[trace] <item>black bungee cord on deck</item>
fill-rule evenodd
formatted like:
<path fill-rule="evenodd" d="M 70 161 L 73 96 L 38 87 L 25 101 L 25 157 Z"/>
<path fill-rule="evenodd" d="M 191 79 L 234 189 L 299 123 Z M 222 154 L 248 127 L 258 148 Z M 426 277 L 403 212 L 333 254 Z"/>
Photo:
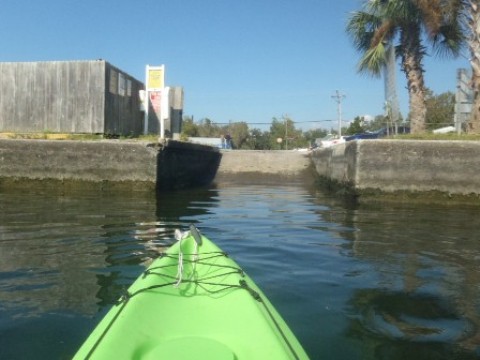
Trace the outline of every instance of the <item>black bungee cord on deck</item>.
<path fill-rule="evenodd" d="M 212 282 L 213 279 L 236 273 L 244 277 L 245 273 L 240 267 L 225 265 L 219 265 L 208 261 L 215 258 L 223 256 L 228 258 L 228 254 L 224 252 L 210 252 L 201 254 L 205 255 L 202 259 L 196 254 L 182 254 L 189 256 L 197 256 L 192 260 L 182 258 L 183 262 L 198 264 L 230 270 L 230 271 L 208 276 L 201 279 L 184 279 L 180 281 L 183 283 L 197 285 L 210 294 L 214 294 L 231 289 L 241 289 L 245 290 L 257 301 L 262 304 L 268 316 L 271 320 L 282 337 L 283 341 L 287 344 L 288 348 L 296 360 L 300 359 L 272 313 L 260 294 L 254 289 L 244 280 L 239 280 L 239 284 L 228 284 L 217 282 Z M 156 275 L 168 279 L 172 279 L 172 281 L 167 282 L 142 288 L 132 293 L 125 291 L 114 306 L 120 306 L 120 308 L 99 337 L 88 353 L 85 359 L 90 359 L 91 357 L 131 299 L 141 294 L 155 289 L 178 284 L 178 279 L 174 276 L 162 272 L 162 269 L 170 268 L 178 265 L 173 264 L 169 265 L 159 266 L 147 269 L 143 274 L 143 278 L 150 275 Z M 179 255 L 171 255 L 167 253 L 161 253 L 158 257 L 166 257 L 179 260 Z M 196 234 L 200 239 L 201 245 L 201 236 L 193 225 L 190 228 L 190 232 L 197 242 L 197 238 L 192 231 L 192 227 L 196 230 Z M 219 286 L 220 288 L 216 290 L 209 289 L 207 286 Z"/>

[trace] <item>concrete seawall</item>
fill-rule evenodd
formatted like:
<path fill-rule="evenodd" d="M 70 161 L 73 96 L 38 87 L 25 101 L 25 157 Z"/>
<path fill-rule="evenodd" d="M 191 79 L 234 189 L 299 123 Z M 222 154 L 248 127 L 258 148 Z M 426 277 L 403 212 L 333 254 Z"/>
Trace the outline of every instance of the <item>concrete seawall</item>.
<path fill-rule="evenodd" d="M 17 185 L 23 186 L 30 182 L 52 187 L 62 184 L 62 186 L 113 187 L 125 187 L 142 190 L 166 189 L 188 187 L 211 181 L 219 165 L 220 153 L 214 149 L 201 145 L 180 143 L 172 141 L 162 144 L 139 141 L 117 140 L 84 141 L 74 140 L 10 140 L 0 139 L 0 186 L 5 187 Z"/>
<path fill-rule="evenodd" d="M 154 190 L 159 183 L 159 177 L 173 183 L 178 178 L 196 177 L 197 182 L 199 178 L 208 176 L 212 169 L 218 170 L 213 181 L 218 185 L 234 182 L 243 183 L 265 183 L 289 181 L 304 182 L 313 182 L 314 172 L 310 158 L 307 154 L 295 151 L 223 151 L 219 165 L 219 157 L 214 155 L 215 151 L 206 151 L 203 145 L 180 143 L 168 148 L 175 153 L 169 156 L 170 161 L 165 161 L 164 156 L 169 151 L 161 151 L 159 144 L 140 141 L 116 140 L 85 141 L 73 140 L 22 140 L 0 139 L 0 187 L 38 185 L 52 189 L 70 187 L 118 188 L 124 187 L 142 190 Z M 169 177 L 169 173 L 177 173 L 177 178 Z"/>
<path fill-rule="evenodd" d="M 331 148 L 315 150 L 311 155 L 318 175 L 322 178 L 348 188 L 357 195 L 363 195 L 400 192 L 414 194 L 434 192 L 448 196 L 472 196 L 477 197 L 480 193 L 480 142 L 466 141 L 426 141 L 404 140 L 359 140 L 335 146 Z"/>
<path fill-rule="evenodd" d="M 239 183 L 270 183 L 287 181 L 312 183 L 315 178 L 314 171 L 311 160 L 308 154 L 296 151 L 275 151 L 253 150 L 237 150 L 233 151 L 223 151 L 221 163 L 214 181 L 218 185 L 224 183 L 238 182 Z"/>
<path fill-rule="evenodd" d="M 10 177 L 42 180 L 46 179 L 94 181 L 129 181 L 154 182 L 156 178 L 156 159 L 157 149 L 152 145 L 145 143 L 129 142 L 109 140 L 97 141 L 74 141 L 64 140 L 60 141 L 38 140 L 0 140 L 0 174 L 4 177 Z"/>
<path fill-rule="evenodd" d="M 446 198 L 472 199 L 477 202 L 480 195 L 480 142 L 464 141 L 365 140 L 355 141 L 324 149 L 317 149 L 310 155 L 295 151 L 222 151 L 221 156 L 212 154 L 199 145 L 178 144 L 163 152 L 161 145 L 139 141 L 113 140 L 92 141 L 64 140 L 10 140 L 0 139 L 0 187 L 17 186 L 31 186 L 27 183 L 32 181 L 53 189 L 80 185 L 94 188 L 127 187 L 131 189 L 152 190 L 158 188 L 159 178 L 167 179 L 168 186 L 182 178 L 186 184 L 210 174 L 204 183 L 208 183 L 217 171 L 213 182 L 218 185 L 233 183 L 247 184 L 296 183 L 313 184 L 318 177 L 347 191 L 355 196 L 383 198 L 389 194 L 414 196 L 434 194 Z"/>

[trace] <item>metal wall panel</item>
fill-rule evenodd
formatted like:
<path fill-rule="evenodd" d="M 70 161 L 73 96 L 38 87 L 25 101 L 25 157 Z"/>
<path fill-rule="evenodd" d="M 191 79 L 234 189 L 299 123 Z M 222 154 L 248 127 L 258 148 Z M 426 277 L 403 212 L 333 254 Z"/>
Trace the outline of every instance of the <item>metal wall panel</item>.
<path fill-rule="evenodd" d="M 137 135 L 143 133 L 143 122 L 144 116 L 140 109 L 140 104 L 139 91 L 144 89 L 144 84 L 122 71 L 106 62 L 105 103 L 105 133 L 110 134 Z"/>

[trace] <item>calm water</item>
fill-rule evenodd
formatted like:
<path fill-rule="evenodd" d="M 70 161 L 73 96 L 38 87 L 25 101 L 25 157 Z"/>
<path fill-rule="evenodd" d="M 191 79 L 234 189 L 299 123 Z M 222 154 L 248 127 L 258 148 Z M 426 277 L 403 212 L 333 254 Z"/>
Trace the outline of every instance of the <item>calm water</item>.
<path fill-rule="evenodd" d="M 133 281 L 159 249 L 171 243 L 174 230 L 194 223 L 241 264 L 263 290 L 287 321 L 313 359 L 480 359 L 480 218 L 476 209 L 407 206 L 353 206 L 298 185 L 258 186 L 243 185 L 162 195 L 156 199 L 145 194 L 71 193 L 67 195 L 36 193 L 0 193 L 0 359 L 69 359 L 123 289 Z"/>

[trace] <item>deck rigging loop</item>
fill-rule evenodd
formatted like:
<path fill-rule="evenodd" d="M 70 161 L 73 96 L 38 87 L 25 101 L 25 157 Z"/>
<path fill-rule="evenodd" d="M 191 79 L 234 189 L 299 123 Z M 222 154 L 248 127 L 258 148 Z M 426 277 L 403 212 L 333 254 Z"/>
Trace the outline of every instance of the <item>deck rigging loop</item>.
<path fill-rule="evenodd" d="M 194 238 L 196 243 L 200 246 L 202 245 L 202 240 L 200 232 L 192 223 L 189 228 L 190 230 L 190 236 L 191 234 Z"/>
<path fill-rule="evenodd" d="M 178 262 L 177 273 L 176 277 L 177 281 L 174 287 L 179 287 L 182 282 L 184 273 L 184 254 L 182 250 L 182 241 L 188 237 L 193 235 L 194 241 L 194 250 L 191 261 L 189 261 L 192 265 L 192 270 L 188 279 L 190 281 L 195 274 L 196 264 L 198 260 L 198 246 L 202 244 L 202 241 L 200 233 L 194 225 L 190 225 L 190 230 L 182 233 L 179 229 L 175 230 L 175 237 L 179 242 Z"/>

